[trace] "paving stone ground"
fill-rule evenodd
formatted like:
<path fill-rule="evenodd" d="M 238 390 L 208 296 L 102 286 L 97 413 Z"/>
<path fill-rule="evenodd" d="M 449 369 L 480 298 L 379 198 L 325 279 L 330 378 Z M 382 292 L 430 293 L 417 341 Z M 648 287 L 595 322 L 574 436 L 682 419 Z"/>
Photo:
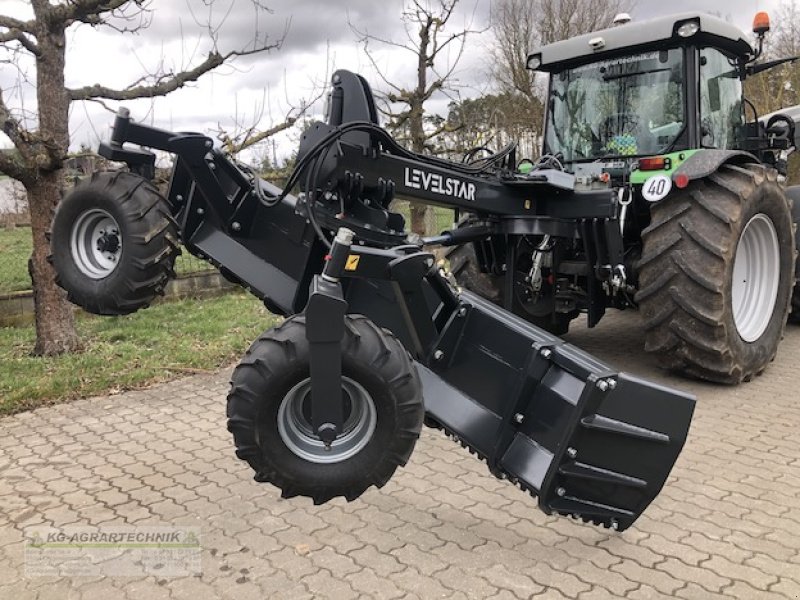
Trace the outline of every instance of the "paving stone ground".
<path fill-rule="evenodd" d="M 690 390 L 698 394 L 698 406 L 687 445 L 661 495 L 631 529 L 619 534 L 539 513 L 532 498 L 487 474 L 484 466 L 436 431 L 425 430 L 411 460 L 382 490 L 372 490 L 351 504 L 338 500 L 316 508 L 306 499 L 281 500 L 273 488 L 253 482 L 245 465 L 234 458 L 223 415 L 229 368 L 211 376 L 195 376 L 150 389 L 45 408 L 0 420 L 0 599 L 42 599 L 285 598 L 662 598 L 800 598 L 800 373 L 800 328 L 789 328 L 777 359 L 762 377 L 735 388 L 688 382 L 659 372 L 655 358 L 643 355 L 638 317 L 634 314 L 611 315 L 593 331 L 577 325 L 569 340 L 623 369 Z M 23 530 L 35 525 L 162 525 L 198 525 L 202 532 L 202 576 L 173 578 L 81 577 L 66 579 L 25 576 Z"/>

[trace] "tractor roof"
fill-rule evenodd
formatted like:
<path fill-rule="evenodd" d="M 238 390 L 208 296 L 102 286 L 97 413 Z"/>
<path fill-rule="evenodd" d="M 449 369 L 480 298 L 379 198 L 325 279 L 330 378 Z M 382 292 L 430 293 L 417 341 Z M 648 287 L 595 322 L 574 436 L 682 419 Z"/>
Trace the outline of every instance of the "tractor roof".
<path fill-rule="evenodd" d="M 529 60 L 538 55 L 542 63 L 535 70 L 554 72 L 582 63 L 590 62 L 636 51 L 682 44 L 690 42 L 701 43 L 727 50 L 738 56 L 753 55 L 753 50 L 741 29 L 718 18 L 697 12 L 688 12 L 644 21 L 637 21 L 575 37 L 544 46 L 529 54 Z M 689 20 L 699 23 L 699 30 L 693 35 L 684 39 L 677 34 L 678 27 Z"/>

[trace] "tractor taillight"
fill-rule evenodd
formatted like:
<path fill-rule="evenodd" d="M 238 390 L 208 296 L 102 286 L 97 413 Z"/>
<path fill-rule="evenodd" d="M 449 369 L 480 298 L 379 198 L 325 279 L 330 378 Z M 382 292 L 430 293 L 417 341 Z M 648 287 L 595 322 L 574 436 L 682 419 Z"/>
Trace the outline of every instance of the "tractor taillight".
<path fill-rule="evenodd" d="M 648 158 L 643 158 L 639 159 L 639 170 L 644 171 L 652 171 L 669 169 L 671 161 L 668 157 L 650 157 Z"/>

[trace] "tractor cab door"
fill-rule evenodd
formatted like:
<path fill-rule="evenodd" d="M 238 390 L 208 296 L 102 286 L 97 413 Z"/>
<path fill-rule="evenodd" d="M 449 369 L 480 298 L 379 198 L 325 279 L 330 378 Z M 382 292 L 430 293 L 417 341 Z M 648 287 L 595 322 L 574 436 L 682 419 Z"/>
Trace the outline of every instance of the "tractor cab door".
<path fill-rule="evenodd" d="M 705 47 L 700 50 L 699 106 L 700 110 L 700 142 L 702 148 L 735 149 L 740 147 L 740 138 L 744 120 L 744 110 L 742 84 L 737 58 L 714 47 Z"/>

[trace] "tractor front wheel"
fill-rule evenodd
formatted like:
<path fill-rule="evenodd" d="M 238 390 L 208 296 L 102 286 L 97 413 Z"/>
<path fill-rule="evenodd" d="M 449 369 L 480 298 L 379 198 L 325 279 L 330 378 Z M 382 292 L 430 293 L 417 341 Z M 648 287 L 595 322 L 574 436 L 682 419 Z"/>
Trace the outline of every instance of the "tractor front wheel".
<path fill-rule="evenodd" d="M 636 298 L 642 311 L 646 335 L 645 350 L 659 354 L 660 361 L 676 371 L 710 381 L 735 384 L 761 373 L 775 356 L 784 331 L 794 280 L 794 235 L 790 206 L 773 170 L 757 164 L 742 165 L 724 165 L 715 173 L 653 205 L 651 211 L 651 224 L 643 231 L 643 253 L 639 264 L 640 288 Z"/>
<path fill-rule="evenodd" d="M 227 407 L 228 429 L 233 435 L 237 456 L 247 462 L 255 472 L 255 481 L 271 483 L 281 489 L 283 497 L 305 496 L 320 504 L 340 495 L 353 501 L 371 486 L 382 487 L 398 467 L 406 464 L 418 439 L 424 416 L 420 379 L 407 351 L 393 335 L 363 316 L 347 315 L 342 346 L 342 392 L 344 415 L 342 430 L 327 448 L 312 427 L 310 366 L 305 317 L 298 314 L 265 333 L 254 343 L 233 373 Z"/>

